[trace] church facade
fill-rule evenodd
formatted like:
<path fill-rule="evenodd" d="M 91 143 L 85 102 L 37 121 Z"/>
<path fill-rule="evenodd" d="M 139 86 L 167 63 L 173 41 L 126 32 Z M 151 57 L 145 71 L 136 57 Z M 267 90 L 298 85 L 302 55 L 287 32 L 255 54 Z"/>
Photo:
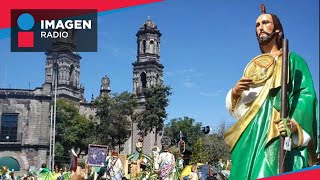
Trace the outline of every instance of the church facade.
<path fill-rule="evenodd" d="M 76 46 L 73 39 L 65 39 L 67 40 L 53 42 L 52 50 L 46 52 L 45 75 L 45 81 L 43 85 L 33 90 L 23 89 L 0 89 L 0 164 L 9 161 L 16 164 L 16 170 L 38 169 L 43 162 L 49 164 L 51 132 L 54 104 L 54 95 L 58 98 L 64 98 L 73 101 L 78 105 L 80 114 L 86 115 L 87 117 L 95 115 L 95 111 L 92 107 L 91 102 L 87 102 L 84 97 L 84 87 L 80 82 L 80 64 L 81 56 L 75 52 Z M 161 34 L 155 23 L 150 19 L 145 21 L 137 33 L 137 59 L 133 64 L 133 93 L 137 95 L 139 106 L 135 112 L 143 111 L 144 107 L 143 105 L 144 99 L 142 92 L 142 88 L 148 88 L 163 82 L 163 66 L 160 62 L 160 40 Z M 140 136 L 135 124 L 132 124 L 132 135 L 124 145 L 124 153 L 129 154 L 135 150 L 135 144 Z M 146 153 L 150 152 L 154 144 L 160 144 L 160 138 L 158 138 L 159 142 L 154 142 L 154 134 L 151 133 L 144 138 L 144 150 Z M 106 76 L 102 78 L 100 90 L 100 94 L 105 94 L 110 92 L 110 79 Z"/>

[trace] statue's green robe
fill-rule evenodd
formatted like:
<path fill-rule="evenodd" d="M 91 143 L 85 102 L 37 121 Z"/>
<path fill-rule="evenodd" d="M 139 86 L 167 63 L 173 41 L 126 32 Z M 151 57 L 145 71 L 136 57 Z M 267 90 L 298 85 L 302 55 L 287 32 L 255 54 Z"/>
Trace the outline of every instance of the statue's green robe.
<path fill-rule="evenodd" d="M 232 162 L 230 180 L 248 180 L 271 176 L 279 174 L 278 160 L 279 152 L 279 133 L 272 121 L 279 118 L 281 99 L 281 68 L 282 58 L 278 59 L 272 77 L 268 79 L 258 97 L 255 99 L 250 108 L 243 117 L 236 122 L 225 134 L 225 140 L 231 149 L 231 158 Z M 319 130 L 318 105 L 313 83 L 308 67 L 304 59 L 295 53 L 291 52 L 289 56 L 289 64 L 288 95 L 289 105 L 288 112 L 289 117 L 295 119 L 299 124 L 299 144 L 286 153 L 286 171 L 291 171 L 311 166 L 314 160 L 317 148 L 317 134 Z M 303 136 L 302 129 L 312 138 L 307 147 L 302 147 Z"/>

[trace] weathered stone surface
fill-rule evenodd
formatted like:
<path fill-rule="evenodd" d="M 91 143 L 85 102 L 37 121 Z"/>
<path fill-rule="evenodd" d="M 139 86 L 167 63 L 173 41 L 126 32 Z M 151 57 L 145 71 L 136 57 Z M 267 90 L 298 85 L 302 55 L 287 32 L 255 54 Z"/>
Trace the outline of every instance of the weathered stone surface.
<path fill-rule="evenodd" d="M 43 162 L 49 164 L 49 154 L 51 113 L 51 107 L 53 103 L 54 91 L 53 81 L 55 76 L 54 71 L 54 64 L 57 63 L 58 72 L 57 97 L 67 99 L 75 102 L 79 107 L 79 112 L 95 122 L 99 123 L 99 119 L 95 118 L 95 110 L 90 102 L 87 102 L 84 98 L 84 88 L 80 81 L 80 55 L 74 52 L 56 52 L 48 51 L 46 54 L 45 75 L 45 81 L 43 85 L 33 90 L 19 89 L 0 89 L 0 128 L 1 126 L 1 114 L 12 113 L 18 114 L 17 138 L 16 142 L 0 142 L 0 157 L 10 156 L 16 159 L 20 163 L 21 171 L 25 171 L 32 166 L 38 170 Z M 138 45 L 137 61 L 133 63 L 133 93 L 138 95 L 138 101 L 141 106 L 135 111 L 143 111 L 144 97 L 140 95 L 142 88 L 148 88 L 163 82 L 163 66 L 160 62 L 160 40 L 161 34 L 154 22 L 147 20 L 137 33 Z M 134 123 L 132 125 L 132 135 L 124 145 L 124 153 L 129 154 L 135 151 L 135 144 L 140 136 L 138 135 L 139 131 Z M 151 150 L 154 143 L 155 135 L 151 133 L 144 138 L 143 152 L 151 155 Z M 104 76 L 101 87 L 101 93 L 110 93 L 110 80 Z M 160 144 L 161 136 L 158 134 L 158 147 Z"/>

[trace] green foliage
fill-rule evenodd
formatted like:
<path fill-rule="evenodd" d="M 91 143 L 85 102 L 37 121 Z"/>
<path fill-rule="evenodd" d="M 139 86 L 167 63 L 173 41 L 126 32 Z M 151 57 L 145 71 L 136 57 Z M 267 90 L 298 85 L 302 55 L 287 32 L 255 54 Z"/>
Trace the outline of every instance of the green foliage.
<path fill-rule="evenodd" d="M 207 150 L 204 145 L 204 139 L 201 137 L 199 137 L 195 143 L 193 145 L 191 159 L 190 164 L 199 163 L 204 163 L 208 162 L 209 156 Z"/>
<path fill-rule="evenodd" d="M 65 156 L 66 153 L 67 155 L 67 149 L 66 152 L 63 146 L 60 142 L 56 142 L 55 145 L 55 161 L 61 163 L 59 164 L 70 161 L 70 157 L 69 156 Z"/>
<path fill-rule="evenodd" d="M 64 99 L 58 99 L 57 102 L 56 125 L 56 140 L 55 153 L 57 161 L 64 162 L 68 161 L 70 156 L 69 152 L 71 148 L 79 149 L 86 152 L 88 144 L 93 142 L 92 139 L 94 139 L 94 123 L 89 120 L 84 116 L 79 114 L 79 110 L 77 106 L 73 103 Z"/>
<path fill-rule="evenodd" d="M 227 128 L 228 127 L 224 124 L 226 123 L 222 123 L 214 133 L 209 135 L 205 137 L 205 142 L 204 144 L 205 148 L 209 155 L 209 161 L 212 162 L 216 162 L 220 160 L 220 159 L 225 160 L 229 160 L 230 158 L 230 150 L 228 146 L 224 141 L 224 133 L 226 132 Z"/>
<path fill-rule="evenodd" d="M 142 136 L 145 136 L 153 130 L 155 129 L 156 131 L 156 135 L 163 130 L 164 122 L 167 116 L 165 108 L 169 105 L 169 101 L 168 97 L 172 94 L 171 91 L 171 87 L 162 85 L 158 85 L 153 87 L 143 89 L 143 94 L 145 97 L 145 110 L 140 113 L 136 115 L 135 119 L 136 119 L 138 129 L 140 130 Z"/>
<path fill-rule="evenodd" d="M 79 110 L 77 106 L 73 103 L 64 99 L 58 99 L 57 101 L 56 126 L 56 130 L 57 154 L 63 155 L 65 156 L 69 156 L 68 151 L 73 147 L 82 151 L 87 151 L 87 147 L 89 142 L 93 142 L 91 140 L 94 135 L 94 123 L 90 121 L 84 116 L 79 114 Z M 60 152 L 61 150 L 65 153 Z M 58 147 L 61 145 L 63 147 Z"/>
<path fill-rule="evenodd" d="M 191 156 L 191 163 L 202 162 L 202 163 L 209 162 L 217 162 L 220 158 L 225 160 L 230 159 L 230 151 L 228 147 L 224 141 L 224 134 L 228 127 L 224 123 L 220 124 L 213 134 L 204 135 L 201 129 L 202 123 L 195 123 L 194 119 L 187 117 L 182 118 L 176 118 L 171 120 L 165 127 L 165 136 L 169 136 L 172 141 L 172 145 L 177 146 L 179 139 L 179 132 L 182 131 L 183 139 L 186 143 L 186 150 L 184 154 L 185 156 L 185 162 L 188 162 L 188 157 Z"/>
<path fill-rule="evenodd" d="M 204 135 L 201 130 L 201 128 L 202 124 L 197 122 L 197 124 L 194 119 L 189 117 L 184 117 L 182 118 L 177 118 L 173 119 L 165 126 L 165 130 L 164 134 L 169 137 L 170 137 L 172 141 L 172 145 L 177 145 L 177 144 L 179 140 L 179 135 L 180 131 L 182 131 L 183 137 L 183 139 L 186 143 L 186 150 L 191 150 L 192 145 L 196 142 L 199 137 L 204 137 Z"/>
<path fill-rule="evenodd" d="M 94 103 L 94 107 L 96 108 L 96 116 L 100 119 L 100 123 L 98 128 L 98 132 L 97 136 L 99 137 L 99 143 L 102 144 L 108 145 L 114 148 L 117 146 L 121 146 L 130 137 L 131 131 L 131 122 L 129 119 L 137 105 L 137 103 L 133 95 L 127 92 L 124 92 L 120 94 L 114 94 L 110 95 L 102 96 L 96 99 Z"/>

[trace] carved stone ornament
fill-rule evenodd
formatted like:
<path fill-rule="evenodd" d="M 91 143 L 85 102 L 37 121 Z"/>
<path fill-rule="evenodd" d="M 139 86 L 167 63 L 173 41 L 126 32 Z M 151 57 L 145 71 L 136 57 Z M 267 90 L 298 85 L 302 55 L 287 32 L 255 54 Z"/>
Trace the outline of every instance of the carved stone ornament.
<path fill-rule="evenodd" d="M 102 79 L 101 84 L 101 89 L 109 89 L 110 85 L 110 79 L 106 76 L 105 75 Z"/>

